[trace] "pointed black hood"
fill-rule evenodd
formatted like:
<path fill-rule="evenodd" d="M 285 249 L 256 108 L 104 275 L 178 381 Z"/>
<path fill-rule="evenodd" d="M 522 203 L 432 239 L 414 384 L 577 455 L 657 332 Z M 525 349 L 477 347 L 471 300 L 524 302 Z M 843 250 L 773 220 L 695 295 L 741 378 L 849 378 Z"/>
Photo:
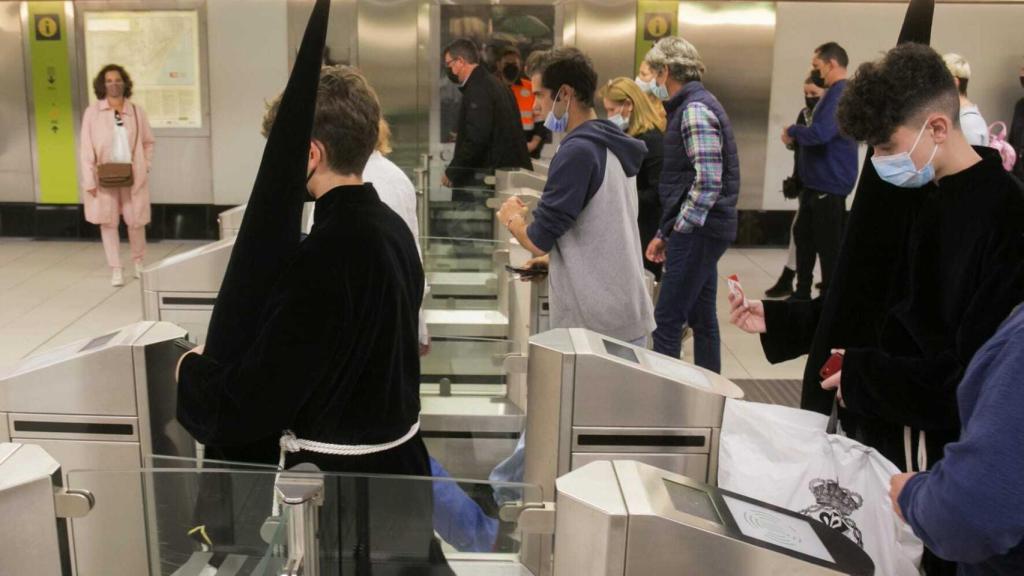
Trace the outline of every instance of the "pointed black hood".
<path fill-rule="evenodd" d="M 262 159 L 212 315 L 204 353 L 224 363 L 236 361 L 253 343 L 268 296 L 286 263 L 294 255 L 300 240 L 301 214 L 306 196 L 305 185 L 308 154 L 328 22 L 330 0 L 317 0 L 311 15 L 273 126 L 267 140 Z"/>

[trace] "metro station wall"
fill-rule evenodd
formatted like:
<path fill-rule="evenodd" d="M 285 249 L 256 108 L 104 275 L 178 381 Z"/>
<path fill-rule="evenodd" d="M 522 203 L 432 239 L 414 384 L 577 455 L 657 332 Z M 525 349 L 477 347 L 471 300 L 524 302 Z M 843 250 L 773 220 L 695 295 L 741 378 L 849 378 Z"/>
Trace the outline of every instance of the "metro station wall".
<path fill-rule="evenodd" d="M 778 140 L 782 129 L 794 120 L 803 100 L 800 87 L 814 47 L 828 40 L 838 41 L 851 52 L 851 69 L 893 45 L 906 7 L 904 2 L 749 2 L 718 0 L 680 4 L 680 33 L 694 41 L 708 62 L 707 83 L 724 102 L 733 117 L 740 142 L 744 185 L 740 205 L 749 243 L 784 241 L 788 213 L 797 206 L 780 195 L 781 181 L 792 170 L 792 156 Z M 154 204 L 154 237 L 215 235 L 215 217 L 220 208 L 246 201 L 264 145 L 260 125 L 266 102 L 282 89 L 312 3 L 308 0 L 85 0 L 75 3 L 77 13 L 84 9 L 169 9 L 198 6 L 202 17 L 205 131 L 187 133 L 159 128 L 151 191 Z M 431 148 L 430 111 L 434 103 L 440 56 L 430 15 L 436 0 L 332 0 L 332 20 L 329 32 L 330 62 L 358 64 L 378 89 L 394 132 L 394 160 L 410 174 L 419 156 Z M 93 235 L 92 227 L 82 224 L 78 207 L 36 207 L 21 21 L 21 2 L 0 2 L 0 181 L 0 235 Z M 969 93 L 988 121 L 1010 120 L 1014 102 L 1023 94 L 1016 77 L 1024 52 L 1024 37 L 1017 29 L 1024 13 L 1024 3 L 939 3 L 932 44 L 941 51 L 957 51 L 969 59 L 974 71 Z M 637 0 L 571 0 L 559 3 L 556 38 L 591 53 L 603 81 L 615 76 L 633 76 Z M 61 212 L 66 225 L 78 228 L 59 232 L 23 224 L 24 219 Z M 81 79 L 76 96 L 84 102 L 90 79 Z M 715 18 L 695 23 L 694 12 L 715 13 Z M 548 0 L 520 0 L 524 3 L 544 3 Z M 761 14 L 752 22 L 747 11 Z M 740 18 L 719 17 L 727 11 Z"/>
<path fill-rule="evenodd" d="M 20 4 L 16 2 L 10 3 L 0 3 L 0 76 L 3 80 L 0 84 L 0 202 L 35 202 L 28 111 L 26 105 L 26 90 L 20 19 Z"/>
<path fill-rule="evenodd" d="M 796 210 L 796 201 L 783 199 L 780 182 L 792 172 L 792 153 L 779 141 L 783 128 L 793 123 L 803 105 L 802 84 L 808 72 L 813 48 L 827 41 L 836 41 L 849 51 L 851 75 L 861 63 L 876 58 L 893 46 L 899 32 L 906 6 L 902 3 L 780 2 L 777 6 L 777 20 L 767 141 L 768 145 L 762 206 L 766 210 Z M 999 120 L 1011 121 L 1014 103 L 1024 95 L 1016 77 L 1024 54 L 1024 35 L 1020 34 L 1019 26 L 1024 16 L 1024 5 L 972 3 L 939 3 L 936 8 L 931 45 L 941 53 L 956 52 L 966 57 L 972 68 L 969 95 L 989 123 Z"/>

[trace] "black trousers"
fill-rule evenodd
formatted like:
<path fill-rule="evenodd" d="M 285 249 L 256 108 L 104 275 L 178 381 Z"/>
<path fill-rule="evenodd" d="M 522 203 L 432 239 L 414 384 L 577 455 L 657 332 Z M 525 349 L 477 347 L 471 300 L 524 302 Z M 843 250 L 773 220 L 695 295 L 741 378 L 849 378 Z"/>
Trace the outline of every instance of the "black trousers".
<path fill-rule="evenodd" d="M 813 271 L 816 258 L 820 259 L 822 275 L 822 291 L 827 290 L 836 264 L 844 227 L 846 210 L 846 197 L 807 189 L 801 192 L 799 212 L 794 230 L 797 253 L 797 293 L 810 296 L 813 283 Z"/>

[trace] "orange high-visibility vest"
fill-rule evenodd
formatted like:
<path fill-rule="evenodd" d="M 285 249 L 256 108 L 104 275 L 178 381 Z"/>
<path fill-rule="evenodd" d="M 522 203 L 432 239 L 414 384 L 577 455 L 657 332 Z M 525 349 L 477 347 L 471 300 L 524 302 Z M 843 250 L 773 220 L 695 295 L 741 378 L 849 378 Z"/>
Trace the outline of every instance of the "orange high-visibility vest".
<path fill-rule="evenodd" d="M 533 113 L 535 98 L 530 80 L 523 78 L 511 87 L 519 112 L 522 124 L 523 130 L 528 131 L 533 130 L 534 126 Z"/>

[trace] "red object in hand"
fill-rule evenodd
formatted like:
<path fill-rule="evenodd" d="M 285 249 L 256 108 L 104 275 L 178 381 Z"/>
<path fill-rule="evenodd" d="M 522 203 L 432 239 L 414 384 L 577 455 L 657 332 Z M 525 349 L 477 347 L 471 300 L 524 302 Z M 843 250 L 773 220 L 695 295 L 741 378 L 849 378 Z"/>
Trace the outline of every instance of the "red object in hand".
<path fill-rule="evenodd" d="M 743 290 L 739 280 L 738 275 L 734 274 L 727 277 L 727 283 L 731 294 L 738 298 L 743 298 L 744 296 Z"/>
<path fill-rule="evenodd" d="M 822 367 L 819 373 L 819 375 L 823 380 L 828 378 L 841 371 L 844 357 L 842 353 L 838 352 L 835 352 Z"/>

